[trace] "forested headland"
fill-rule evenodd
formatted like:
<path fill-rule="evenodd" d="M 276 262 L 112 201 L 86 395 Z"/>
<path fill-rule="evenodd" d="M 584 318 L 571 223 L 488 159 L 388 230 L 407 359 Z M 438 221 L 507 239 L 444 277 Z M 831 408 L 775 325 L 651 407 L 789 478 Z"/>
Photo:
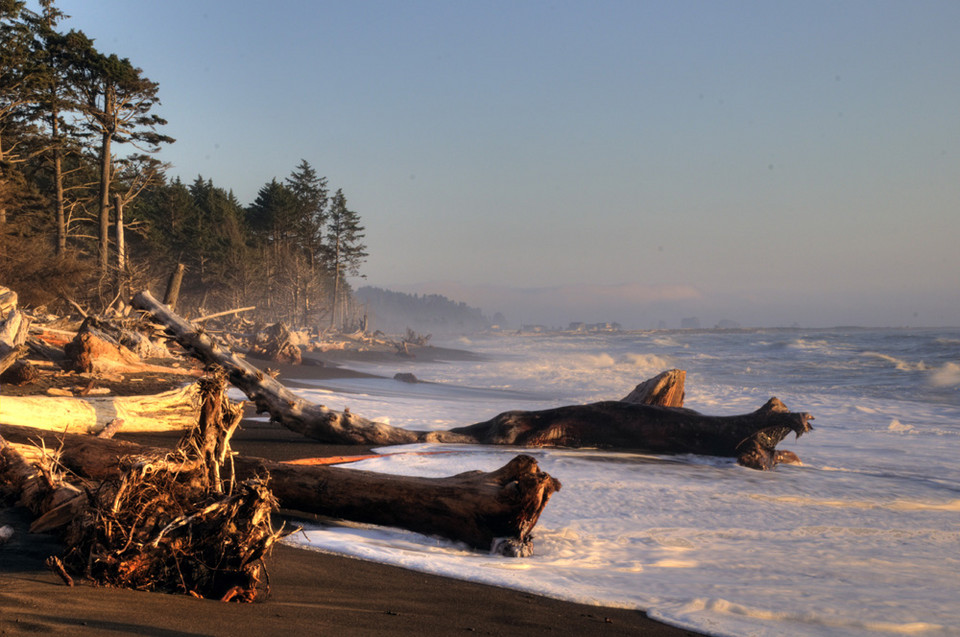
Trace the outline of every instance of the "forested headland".
<path fill-rule="evenodd" d="M 492 323 L 503 322 L 503 317 L 498 314 L 492 321 L 485 316 L 480 308 L 472 307 L 463 302 L 457 302 L 438 294 L 408 294 L 365 285 L 356 290 L 355 297 L 363 312 L 368 317 L 371 328 L 388 333 L 400 333 L 409 328 L 417 331 L 434 334 L 445 334 L 481 331 L 490 328 Z"/>
<path fill-rule="evenodd" d="M 358 275 L 367 255 L 360 215 L 351 209 L 342 188 L 334 190 L 305 159 L 287 176 L 262 185 L 254 202 L 244 206 L 229 187 L 198 176 L 190 184 L 169 176 L 175 167 L 158 160 L 155 153 L 175 140 L 162 132 L 167 122 L 157 114 L 161 89 L 133 61 L 102 50 L 81 31 L 60 29 L 64 16 L 52 0 L 39 0 L 39 11 L 30 10 L 22 0 L 0 0 L 0 282 L 19 292 L 21 304 L 55 310 L 73 303 L 99 312 L 129 290 L 150 287 L 161 292 L 178 264 L 185 266 L 178 307 L 189 316 L 255 305 L 254 318 L 310 327 L 346 327 L 360 318 L 349 311 L 352 295 L 345 277 Z"/>

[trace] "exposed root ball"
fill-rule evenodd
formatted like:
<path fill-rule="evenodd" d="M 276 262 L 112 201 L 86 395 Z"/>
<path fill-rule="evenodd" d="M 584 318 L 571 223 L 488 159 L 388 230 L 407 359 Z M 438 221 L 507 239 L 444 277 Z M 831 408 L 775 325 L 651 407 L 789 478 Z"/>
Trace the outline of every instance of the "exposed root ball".
<path fill-rule="evenodd" d="M 268 592 L 265 569 L 261 559 L 281 534 L 271 527 L 270 514 L 276 507 L 276 502 L 262 479 L 252 479 L 238 485 L 235 493 L 225 496 L 211 490 L 185 485 L 173 473 L 161 472 L 138 475 L 132 471 L 118 478 L 101 483 L 97 490 L 89 493 L 90 506 L 83 516 L 75 520 L 67 532 L 68 551 L 63 560 L 67 572 L 106 586 L 189 594 L 206 598 L 251 601 Z"/>

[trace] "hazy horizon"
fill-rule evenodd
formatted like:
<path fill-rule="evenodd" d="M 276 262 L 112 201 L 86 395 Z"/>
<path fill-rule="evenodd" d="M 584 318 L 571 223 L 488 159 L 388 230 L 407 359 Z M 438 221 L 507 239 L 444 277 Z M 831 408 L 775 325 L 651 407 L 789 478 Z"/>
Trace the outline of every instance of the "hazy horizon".
<path fill-rule="evenodd" d="M 571 323 L 618 323 L 625 329 L 679 329 L 684 319 L 696 319 L 704 330 L 723 324 L 745 328 L 826 328 L 844 326 L 887 328 L 948 328 L 960 325 L 928 321 L 905 306 L 902 311 L 870 314 L 872 306 L 867 300 L 854 308 L 825 315 L 804 306 L 801 299 L 795 303 L 783 302 L 771 309 L 755 299 L 735 299 L 711 298 L 692 287 L 678 286 L 647 287 L 633 284 L 565 286 L 520 289 L 494 285 L 468 286 L 452 281 L 435 281 L 431 283 L 378 286 L 410 294 L 439 294 L 481 309 L 489 320 L 498 312 L 505 316 L 504 327 L 515 328 L 525 325 L 541 325 L 551 328 L 565 328 Z M 949 308 L 944 308 L 940 316 L 950 316 Z"/>
<path fill-rule="evenodd" d="M 202 175 L 250 204 L 263 184 L 289 175 L 303 158 L 344 193 L 366 226 L 369 257 L 356 284 L 441 293 L 520 323 L 613 322 L 644 328 L 696 316 L 706 328 L 724 319 L 746 326 L 947 326 L 960 324 L 960 249 L 960 122 L 960 4 L 946 1 L 587 3 L 540 2 L 272 3 L 269 8 L 218 1 L 145 3 L 63 0 L 57 4 L 72 17 L 63 27 L 83 29 L 102 51 L 127 57 L 159 86 L 166 133 L 178 139 L 159 154 L 185 182 Z"/>

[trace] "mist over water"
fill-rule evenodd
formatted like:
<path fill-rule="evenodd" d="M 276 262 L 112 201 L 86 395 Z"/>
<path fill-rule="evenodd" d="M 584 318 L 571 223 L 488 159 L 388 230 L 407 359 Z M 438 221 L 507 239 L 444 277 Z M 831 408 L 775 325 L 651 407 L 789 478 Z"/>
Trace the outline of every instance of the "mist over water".
<path fill-rule="evenodd" d="M 798 453 L 805 464 L 762 473 L 738 467 L 732 459 L 695 456 L 654 456 L 584 450 L 532 450 L 543 468 L 564 484 L 546 508 L 535 531 L 535 557 L 517 560 L 480 554 L 451 543 L 411 533 L 359 525 L 311 529 L 290 538 L 293 542 L 419 569 L 583 602 L 645 609 L 655 618 L 716 635 L 960 635 L 960 531 L 960 466 L 960 330 L 832 330 L 675 331 L 588 335 L 535 335 L 476 337 L 449 344 L 484 354 L 486 361 L 362 366 L 389 377 L 402 370 L 439 384 L 406 385 L 392 380 L 339 379 L 304 393 L 329 405 L 416 429 L 447 428 L 484 420 L 502 411 L 622 398 L 639 382 L 671 366 L 688 370 L 686 407 L 718 415 L 753 411 L 775 394 L 792 410 L 814 414 L 814 432 L 779 445 Z M 381 450 L 387 457 L 349 466 L 401 474 L 443 476 L 470 469 L 491 470 L 506 463 L 518 449 L 417 445 Z M 418 456 L 401 453 L 426 448 L 453 451 L 444 455 Z"/>

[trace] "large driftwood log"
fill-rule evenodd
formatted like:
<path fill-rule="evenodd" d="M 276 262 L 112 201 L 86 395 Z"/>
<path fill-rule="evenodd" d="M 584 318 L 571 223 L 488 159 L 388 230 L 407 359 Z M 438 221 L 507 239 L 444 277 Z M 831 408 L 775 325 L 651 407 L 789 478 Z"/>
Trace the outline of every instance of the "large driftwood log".
<path fill-rule="evenodd" d="M 494 550 L 509 555 L 529 555 L 532 550 L 532 530 L 552 494 L 562 486 L 558 481 L 540 470 L 532 457 L 521 454 L 499 469 L 489 472 L 474 471 L 443 478 L 406 477 L 331 466 L 303 466 L 286 464 L 258 458 L 236 456 L 233 460 L 239 481 L 268 471 L 270 487 L 282 508 L 353 521 L 397 527 L 452 539 L 483 550 Z M 49 432 L 0 424 L 0 435 L 11 441 L 27 442 L 41 440 L 48 446 L 60 448 L 60 463 L 72 471 L 93 480 L 103 480 L 116 473 L 128 457 L 164 459 L 168 452 L 123 441 Z"/>
<path fill-rule="evenodd" d="M 798 436 L 810 430 L 809 415 L 792 413 L 777 398 L 771 398 L 763 407 L 749 414 L 730 416 L 705 416 L 693 410 L 611 401 L 582 405 L 566 406 L 540 411 L 517 411 L 505 412 L 488 421 L 450 430 L 450 436 L 462 436 L 481 444 L 547 447 L 601 448 L 671 454 L 688 453 L 738 458 L 739 463 L 752 468 L 769 469 L 781 462 L 798 462 L 798 458 L 790 452 L 776 450 L 775 446 L 791 432 Z M 439 439 L 443 440 L 445 433 L 441 432 Z"/>
<path fill-rule="evenodd" d="M 42 516 L 32 526 L 59 531 L 67 550 L 62 559 L 53 557 L 47 562 L 70 584 L 73 576 L 88 579 L 99 585 L 183 593 L 226 600 L 254 601 L 266 589 L 262 559 L 283 532 L 273 530 L 270 515 L 276 508 L 276 501 L 259 476 L 238 483 L 220 480 L 219 468 L 229 450 L 229 439 L 242 415 L 242 405 L 231 405 L 225 396 L 224 380 L 215 376 L 201 381 L 203 403 L 197 425 L 173 452 L 151 452 L 146 455 L 120 458 L 114 471 L 95 481 L 87 481 L 83 489 L 67 489 L 59 504 L 54 498 L 68 486 L 63 477 L 76 472 L 65 472 L 60 451 L 42 453 L 40 463 L 29 461 L 0 436 L 0 480 L 15 485 L 23 503 Z M 229 494 L 221 487 L 228 482 Z"/>
<path fill-rule="evenodd" d="M 663 387 L 656 378 L 635 389 L 642 397 L 630 395 L 626 400 L 656 402 L 673 406 L 616 401 L 562 407 L 534 412 L 510 411 L 484 422 L 447 431 L 430 432 L 406 430 L 366 419 L 354 414 L 337 412 L 299 398 L 276 380 L 265 375 L 158 302 L 146 291 L 134 297 L 133 305 L 152 314 L 183 347 L 205 362 L 218 364 L 227 369 L 230 381 L 250 397 L 260 412 L 269 412 L 273 420 L 308 437 L 330 443 L 378 445 L 429 442 L 567 447 L 590 447 L 660 453 L 691 453 L 735 457 L 742 465 L 758 469 L 769 469 L 781 462 L 800 462 L 794 453 L 776 450 L 776 445 L 792 431 L 798 437 L 812 428 L 808 422 L 814 418 L 808 413 L 791 413 L 776 397 L 751 414 L 725 417 L 710 416 L 676 406 L 683 398 L 683 373 L 668 372 Z"/>
<path fill-rule="evenodd" d="M 190 429 L 196 421 L 197 384 L 191 384 L 181 388 L 154 395 L 136 396 L 91 396 L 71 397 L 35 396 L 0 396 L 0 421 L 4 424 L 19 425 L 72 433 L 99 433 L 112 422 L 122 420 L 122 430 L 129 432 L 146 432 Z"/>

